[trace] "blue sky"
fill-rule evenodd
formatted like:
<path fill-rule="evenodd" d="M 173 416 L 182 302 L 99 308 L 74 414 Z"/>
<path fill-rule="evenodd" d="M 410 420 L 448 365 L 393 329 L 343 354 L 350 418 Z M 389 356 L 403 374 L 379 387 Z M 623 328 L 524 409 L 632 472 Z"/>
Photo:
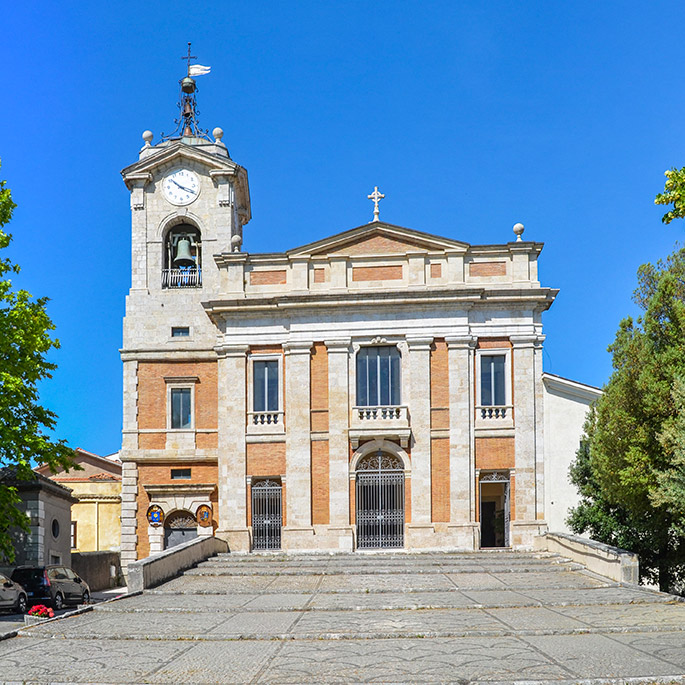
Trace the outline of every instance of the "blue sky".
<path fill-rule="evenodd" d="M 100 455 L 119 449 L 121 422 L 121 325 L 130 277 L 130 218 L 128 194 L 118 172 L 137 158 L 142 130 L 172 131 L 186 42 L 213 73 L 198 80 L 200 123 L 209 130 L 221 125 L 232 158 L 248 169 L 254 218 L 246 227 L 244 248 L 250 252 L 279 251 L 366 223 L 373 214 L 367 195 L 377 184 L 387 197 L 381 202 L 381 220 L 477 244 L 510 242 L 514 222 L 526 224 L 525 238 L 546 243 L 539 263 L 542 284 L 562 289 L 545 320 L 547 371 L 601 386 L 612 371 L 607 349 L 623 316 L 636 312 L 631 297 L 638 265 L 666 256 L 682 236 L 683 224 L 662 225 L 652 197 L 663 188 L 665 168 L 685 165 L 681 35 L 685 5 L 671 2 L 339 2 L 122 2 L 16 2 L 3 9 L 0 50 L 4 76 L 4 114 L 0 131 L 1 177 L 7 179 L 18 207 L 10 228 L 15 237 L 9 253 L 23 270 L 15 282 L 37 296 L 45 295 L 63 347 L 52 356 L 60 368 L 42 387 L 42 400 L 59 414 L 57 436 Z"/>

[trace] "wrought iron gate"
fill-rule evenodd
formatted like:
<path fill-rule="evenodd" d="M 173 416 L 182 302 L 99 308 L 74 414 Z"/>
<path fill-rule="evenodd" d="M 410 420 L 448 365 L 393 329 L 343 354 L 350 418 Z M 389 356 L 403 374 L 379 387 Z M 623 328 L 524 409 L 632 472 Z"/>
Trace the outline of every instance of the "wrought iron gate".
<path fill-rule="evenodd" d="M 382 453 L 380 449 L 377 454 L 365 456 L 357 465 L 356 482 L 356 506 L 357 544 L 358 548 L 400 548 L 404 546 L 404 475 L 403 464 L 399 458 Z"/>
<path fill-rule="evenodd" d="M 252 514 L 253 548 L 257 550 L 272 550 L 281 548 L 282 507 L 282 491 L 281 484 L 271 480 L 265 480 L 252 483 Z"/>

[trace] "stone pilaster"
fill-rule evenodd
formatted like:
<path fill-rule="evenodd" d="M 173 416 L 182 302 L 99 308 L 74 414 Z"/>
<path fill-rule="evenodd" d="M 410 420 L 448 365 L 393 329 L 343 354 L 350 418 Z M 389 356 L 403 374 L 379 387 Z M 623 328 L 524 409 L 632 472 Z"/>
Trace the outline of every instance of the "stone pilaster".
<path fill-rule="evenodd" d="M 544 388 L 542 380 L 543 348 L 544 336 L 538 336 L 533 350 L 534 358 L 534 386 L 535 408 L 535 442 L 536 464 L 536 520 L 541 521 L 546 518 L 545 509 L 545 480 L 546 476 L 544 467 L 545 463 L 544 446 Z"/>
<path fill-rule="evenodd" d="M 411 514 L 412 526 L 431 524 L 431 496 L 430 385 L 430 357 L 432 337 L 407 337 L 409 352 L 410 415 L 413 440 L 411 448 L 412 475 L 411 492 Z"/>
<path fill-rule="evenodd" d="M 474 549 L 477 539 L 475 488 L 474 417 L 474 353 L 476 342 L 472 336 L 451 336 L 446 338 L 448 349 L 449 422 L 450 448 L 449 456 L 450 472 L 450 529 L 456 545 L 461 548 Z"/>
<path fill-rule="evenodd" d="M 537 462 L 536 447 L 536 378 L 535 349 L 536 341 L 534 336 L 510 336 L 513 347 L 513 391 L 515 434 L 515 519 L 512 523 L 512 535 L 511 543 L 513 547 L 532 547 L 533 538 L 538 531 L 538 525 L 536 521 L 536 466 Z"/>
<path fill-rule="evenodd" d="M 247 524 L 246 450 L 245 434 L 246 418 L 246 383 L 247 345 L 222 345 L 216 348 L 218 356 L 218 478 L 219 520 L 217 535 L 227 540 L 231 551 L 248 551 L 250 546 Z"/>
<path fill-rule="evenodd" d="M 349 423 L 349 384 L 350 338 L 325 341 L 328 357 L 328 388 L 329 406 L 328 410 L 329 426 L 329 483 L 330 525 L 333 533 L 338 533 L 338 548 L 352 550 L 353 541 L 352 530 L 349 519 L 349 439 L 348 435 Z"/>
<path fill-rule="evenodd" d="M 137 560 L 137 516 L 138 506 L 137 502 L 138 490 L 138 471 L 136 461 L 123 461 L 122 466 L 121 524 L 121 537 L 120 548 L 122 572 L 126 575 L 128 564 Z"/>
<path fill-rule="evenodd" d="M 138 448 L 137 402 L 138 401 L 137 386 L 137 375 L 138 361 L 123 361 L 123 411 L 122 434 L 122 451 L 134 450 Z"/>
<path fill-rule="evenodd" d="M 285 414 L 286 436 L 286 473 L 287 477 L 286 500 L 287 526 L 283 529 L 282 538 L 284 548 L 300 549 L 313 547 L 313 530 L 311 516 L 311 491 L 310 396 L 310 359 L 312 342 L 293 341 L 284 344 L 285 358 Z"/>

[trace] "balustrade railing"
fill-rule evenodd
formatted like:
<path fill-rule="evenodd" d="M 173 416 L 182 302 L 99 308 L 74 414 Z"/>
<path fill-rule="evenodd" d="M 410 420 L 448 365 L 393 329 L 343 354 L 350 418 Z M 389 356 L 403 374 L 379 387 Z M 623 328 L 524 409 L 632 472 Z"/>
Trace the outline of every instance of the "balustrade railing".
<path fill-rule="evenodd" d="M 479 420 L 486 422 L 495 422 L 511 420 L 513 407 L 510 405 L 491 405 L 485 406 L 481 405 L 476 407 L 476 415 Z"/>
<path fill-rule="evenodd" d="M 259 428 L 270 427 L 283 428 L 283 411 L 264 411 L 262 412 L 248 412 L 248 426 Z"/>
<path fill-rule="evenodd" d="M 202 285 L 202 274 L 201 269 L 162 269 L 162 288 L 169 288 L 198 287 Z"/>
<path fill-rule="evenodd" d="M 407 408 L 404 406 L 399 406 L 361 406 L 353 407 L 359 421 L 390 420 L 407 420 Z"/>

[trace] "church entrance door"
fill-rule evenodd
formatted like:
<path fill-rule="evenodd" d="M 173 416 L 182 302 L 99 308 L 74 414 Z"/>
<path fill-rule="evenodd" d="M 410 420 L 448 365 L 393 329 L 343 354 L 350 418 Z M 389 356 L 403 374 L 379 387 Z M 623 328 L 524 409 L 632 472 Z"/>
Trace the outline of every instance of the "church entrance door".
<path fill-rule="evenodd" d="M 165 532 L 164 548 L 167 549 L 197 537 L 197 523 L 195 518 L 190 511 L 180 510 L 171 514 L 166 520 L 164 524 Z"/>
<path fill-rule="evenodd" d="M 509 474 L 505 472 L 488 472 L 481 474 L 479 485 L 480 507 L 481 548 L 509 547 L 510 509 L 510 487 Z"/>
<path fill-rule="evenodd" d="M 378 548 L 400 548 L 404 546 L 404 471 L 402 461 L 397 457 L 383 453 L 380 449 L 376 454 L 364 456 L 358 463 L 356 477 L 356 509 L 357 547 L 361 549 Z"/>
<path fill-rule="evenodd" d="M 281 548 L 282 506 L 282 488 L 280 483 L 272 480 L 262 480 L 252 484 L 252 514 L 253 550 L 276 550 Z"/>

